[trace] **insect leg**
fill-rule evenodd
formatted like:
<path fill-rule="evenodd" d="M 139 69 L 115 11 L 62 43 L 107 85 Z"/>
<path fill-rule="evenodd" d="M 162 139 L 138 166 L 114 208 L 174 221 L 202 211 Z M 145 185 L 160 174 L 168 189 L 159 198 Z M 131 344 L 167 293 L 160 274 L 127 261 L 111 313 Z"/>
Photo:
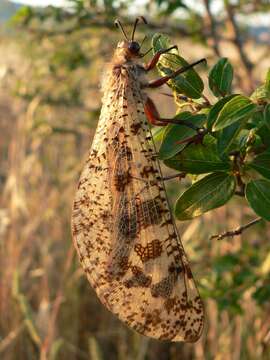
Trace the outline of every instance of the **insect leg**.
<path fill-rule="evenodd" d="M 149 122 L 154 125 L 159 126 L 165 126 L 169 124 L 175 124 L 185 126 L 191 128 L 196 131 L 200 131 L 201 128 L 198 127 L 194 124 L 190 122 L 183 120 L 169 119 L 165 118 L 161 118 L 157 109 L 154 103 L 151 98 L 147 97 L 147 99 L 144 105 L 144 108 L 145 114 Z"/>
<path fill-rule="evenodd" d="M 166 123 L 165 123 L 160 120 L 160 116 L 158 111 L 154 103 L 151 98 L 147 97 L 147 99 L 144 105 L 144 108 L 145 114 L 149 122 L 154 125 L 159 126 L 164 126 L 168 124 Z"/>
<path fill-rule="evenodd" d="M 180 74 L 190 69 L 196 65 L 203 62 L 206 62 L 206 59 L 201 59 L 193 63 L 183 67 L 171 73 L 171 74 L 158 79 L 150 82 L 148 84 L 144 85 L 144 87 L 155 88 L 159 87 L 166 83 L 169 80 L 174 78 Z"/>
<path fill-rule="evenodd" d="M 166 53 L 173 49 L 177 49 L 177 46 L 175 45 L 167 49 L 159 50 L 150 61 L 149 63 L 145 65 L 145 70 L 148 71 L 152 70 L 155 67 L 159 60 L 161 55 Z"/>

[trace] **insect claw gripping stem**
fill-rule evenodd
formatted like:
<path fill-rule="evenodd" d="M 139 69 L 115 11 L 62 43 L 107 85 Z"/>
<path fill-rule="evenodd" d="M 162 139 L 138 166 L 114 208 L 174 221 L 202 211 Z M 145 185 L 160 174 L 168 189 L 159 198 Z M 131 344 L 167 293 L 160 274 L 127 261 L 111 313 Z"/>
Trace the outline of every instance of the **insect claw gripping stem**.
<path fill-rule="evenodd" d="M 198 144 L 202 144 L 204 136 L 208 133 L 208 130 L 205 128 L 196 128 L 197 134 L 193 136 L 187 138 L 180 141 L 177 141 L 176 144 L 185 144 L 183 143 L 192 144 L 190 143 Z"/>
<path fill-rule="evenodd" d="M 180 172 L 182 173 L 179 173 L 171 175 L 164 177 L 162 177 L 162 180 L 165 181 L 173 179 L 178 178 L 179 182 L 180 181 L 186 177 L 186 173 L 184 172 Z"/>
<path fill-rule="evenodd" d="M 160 87 L 161 86 L 167 82 L 167 81 L 176 77 L 180 74 L 186 71 L 203 62 L 206 62 L 206 59 L 204 58 L 193 63 L 183 67 L 177 70 L 170 75 L 165 76 L 159 79 L 153 81 L 145 85 L 145 87 L 154 88 Z"/>

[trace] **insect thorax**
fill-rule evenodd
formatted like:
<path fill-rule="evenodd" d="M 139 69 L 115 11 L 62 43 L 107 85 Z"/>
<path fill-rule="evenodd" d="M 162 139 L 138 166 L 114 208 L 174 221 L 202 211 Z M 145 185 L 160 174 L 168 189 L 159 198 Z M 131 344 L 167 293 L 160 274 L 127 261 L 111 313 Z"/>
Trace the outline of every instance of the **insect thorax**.
<path fill-rule="evenodd" d="M 124 82 L 131 86 L 133 84 L 141 88 L 148 82 L 145 76 L 146 72 L 144 68 L 141 64 L 136 61 L 130 61 L 118 62 L 113 61 L 108 67 L 103 76 L 102 83 L 102 90 L 105 94 L 105 92 L 110 91 Z"/>

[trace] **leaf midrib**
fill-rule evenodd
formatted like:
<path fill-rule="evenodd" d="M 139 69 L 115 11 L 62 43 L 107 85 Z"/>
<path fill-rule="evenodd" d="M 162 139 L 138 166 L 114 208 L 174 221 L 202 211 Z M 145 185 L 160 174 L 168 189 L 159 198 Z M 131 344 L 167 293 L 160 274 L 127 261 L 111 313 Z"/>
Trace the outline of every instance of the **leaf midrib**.
<path fill-rule="evenodd" d="M 262 198 L 266 200 L 266 201 L 270 206 L 270 198 L 265 197 L 263 192 L 261 190 L 254 181 L 253 184 L 255 188 L 258 192 L 261 196 L 262 194 Z"/>
<path fill-rule="evenodd" d="M 189 206 L 184 209 L 185 211 L 191 208 L 198 203 L 203 200 L 209 195 L 213 192 L 215 192 L 217 189 L 219 187 L 231 176 L 227 175 L 225 179 L 218 185 L 219 186 L 212 191 L 211 189 L 208 193 L 207 193 L 199 200 L 193 203 Z M 208 182 L 212 180 L 213 179 L 211 179 L 210 178 Z M 205 186 L 207 183 L 206 181 Z M 182 212 L 183 214 L 183 211 Z"/>

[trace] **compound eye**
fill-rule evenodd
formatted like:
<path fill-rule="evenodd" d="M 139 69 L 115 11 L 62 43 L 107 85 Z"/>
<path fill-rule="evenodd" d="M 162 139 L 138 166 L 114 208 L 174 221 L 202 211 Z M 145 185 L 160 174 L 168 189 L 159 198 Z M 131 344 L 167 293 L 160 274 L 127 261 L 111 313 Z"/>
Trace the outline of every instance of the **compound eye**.
<path fill-rule="evenodd" d="M 128 48 L 131 52 L 136 53 L 138 53 L 140 49 L 140 47 L 138 43 L 134 41 L 133 41 L 129 43 Z"/>

